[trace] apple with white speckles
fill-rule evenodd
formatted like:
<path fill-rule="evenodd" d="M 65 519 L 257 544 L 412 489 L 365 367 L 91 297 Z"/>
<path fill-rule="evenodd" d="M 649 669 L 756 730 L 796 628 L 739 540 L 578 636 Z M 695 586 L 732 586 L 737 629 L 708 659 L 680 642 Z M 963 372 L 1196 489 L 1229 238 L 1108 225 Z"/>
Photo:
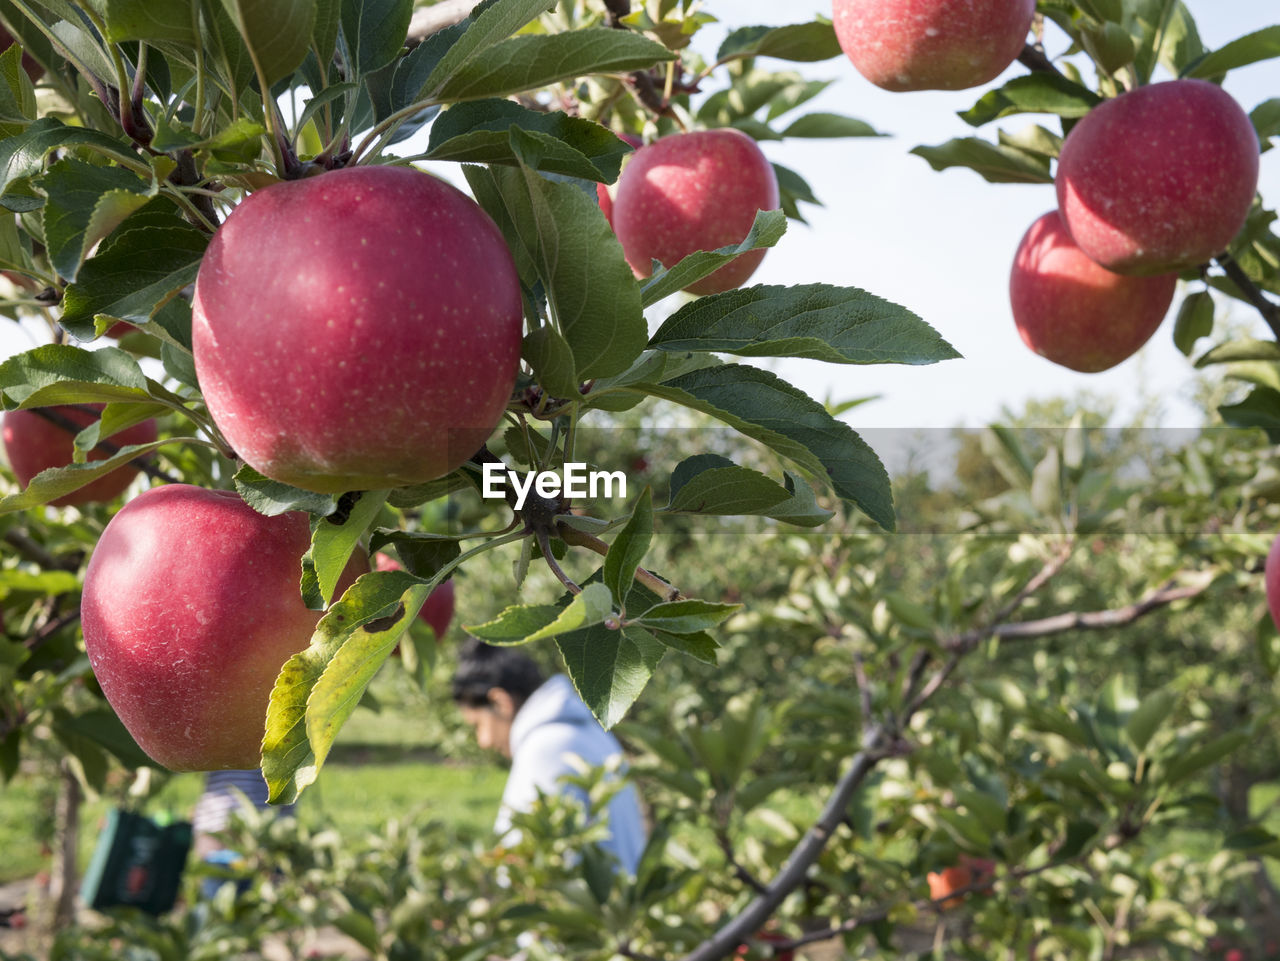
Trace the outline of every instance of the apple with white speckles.
<path fill-rule="evenodd" d="M 523 311 L 517 270 L 499 230 L 477 204 L 452 186 L 407 166 L 358 166 L 273 185 L 250 195 L 218 230 L 200 265 L 193 304 L 193 348 L 198 379 L 214 420 L 237 454 L 263 475 L 304 489 L 326 493 L 391 488 L 434 480 L 461 466 L 486 441 L 509 402 L 519 364 Z"/>
<path fill-rule="evenodd" d="M 1063 145 L 1055 179 L 1059 208 L 1073 239 L 1088 256 L 1106 268 L 1122 273 L 1155 274 L 1196 266 L 1223 252 L 1243 227 L 1255 197 L 1259 173 L 1259 140 L 1249 117 L 1230 95 L 1214 84 L 1195 79 L 1181 79 L 1141 87 L 1099 105 L 1075 125 Z"/>
<path fill-rule="evenodd" d="M 839 44 L 859 72 L 873 84 L 892 91 L 957 90 L 985 84 L 1000 75 L 1023 50 L 1035 10 L 1035 0 L 833 0 L 833 22 Z"/>
<path fill-rule="evenodd" d="M 251 509 L 234 493 L 176 484 L 152 487 L 124 506 L 104 528 L 86 571 L 81 608 L 85 646 L 93 671 L 109 703 L 142 749 L 161 766 L 177 771 L 258 767 L 269 695 L 282 666 L 289 657 L 306 647 L 321 614 L 304 607 L 299 588 L 301 560 L 311 541 L 308 515 L 296 511 L 269 518 Z M 369 567 L 366 555 L 357 550 L 338 583 L 339 594 Z"/>
<path fill-rule="evenodd" d="M 1080 372 L 1098 372 L 1115 366 L 1140 349 L 1160 325 L 1170 307 L 1177 284 L 1176 273 L 1153 276 L 1127 276 L 1108 271 L 1087 257 L 1075 244 L 1055 210 L 1042 215 L 1026 232 L 1016 253 L 1010 277 L 1010 300 L 1017 329 L 1027 346 L 1050 361 Z"/>
<path fill-rule="evenodd" d="M 654 259 L 669 269 L 690 253 L 738 244 L 747 237 L 758 211 L 778 208 L 779 194 L 775 171 L 753 139 L 739 131 L 729 128 L 670 135 L 638 149 L 623 168 L 613 199 L 612 224 L 632 270 L 640 277 L 649 277 Z M 685 289 L 696 294 L 718 293 L 741 286 L 758 267 L 766 252 L 762 249 L 746 252 Z"/>

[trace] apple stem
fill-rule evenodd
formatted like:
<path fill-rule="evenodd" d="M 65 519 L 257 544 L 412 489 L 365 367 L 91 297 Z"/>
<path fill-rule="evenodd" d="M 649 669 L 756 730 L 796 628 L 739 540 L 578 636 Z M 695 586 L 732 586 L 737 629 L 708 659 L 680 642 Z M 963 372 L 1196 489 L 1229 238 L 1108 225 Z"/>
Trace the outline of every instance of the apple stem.
<path fill-rule="evenodd" d="M 546 531 L 538 529 L 532 533 L 542 552 L 544 560 L 553 573 L 572 594 L 577 595 L 582 593 L 582 588 L 567 575 L 559 565 L 552 552 L 550 539 Z"/>

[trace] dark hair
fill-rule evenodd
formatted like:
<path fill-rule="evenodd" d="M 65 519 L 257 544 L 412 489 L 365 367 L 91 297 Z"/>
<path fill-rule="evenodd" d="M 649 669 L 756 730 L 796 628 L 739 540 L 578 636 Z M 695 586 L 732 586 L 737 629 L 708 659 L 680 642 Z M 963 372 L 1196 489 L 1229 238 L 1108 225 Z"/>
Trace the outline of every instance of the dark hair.
<path fill-rule="evenodd" d="M 452 680 L 452 698 L 455 702 L 471 707 L 489 707 L 488 691 L 495 687 L 507 692 L 518 709 L 543 682 L 543 675 L 535 661 L 527 655 L 513 648 L 492 646 L 474 638 L 468 638 L 459 649 L 457 668 Z"/>

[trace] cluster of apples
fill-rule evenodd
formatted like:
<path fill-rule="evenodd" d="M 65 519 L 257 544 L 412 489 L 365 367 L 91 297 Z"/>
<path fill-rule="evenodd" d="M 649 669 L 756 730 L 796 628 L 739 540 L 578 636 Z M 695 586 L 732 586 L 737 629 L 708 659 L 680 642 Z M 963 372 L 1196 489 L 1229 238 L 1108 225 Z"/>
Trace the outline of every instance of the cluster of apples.
<path fill-rule="evenodd" d="M 501 417 L 516 381 L 523 316 L 517 269 L 498 229 L 473 200 L 438 179 L 408 167 L 359 167 L 263 188 L 239 205 L 212 239 L 198 273 L 193 306 L 193 342 L 196 368 L 211 415 L 236 452 L 263 475 L 311 491 L 333 493 L 424 483 L 456 469 L 483 444 Z M 310 518 L 298 511 L 267 518 L 232 493 L 170 483 L 146 490 L 113 515 L 96 546 L 84 579 L 82 622 L 87 654 L 105 695 L 141 747 L 157 762 L 176 771 L 255 767 L 269 695 L 282 663 L 307 644 L 321 614 L 304 607 L 298 588 L 301 558 L 310 544 Z M 72 462 L 72 427 L 86 426 L 99 412 L 88 406 L 7 413 L 3 431 L 7 458 L 24 486 L 41 470 Z M 127 466 L 55 503 L 62 505 L 111 500 L 123 493 L 137 472 Z M 419 615 L 442 635 L 453 614 L 453 585 L 447 581 L 434 592 Z M 115 447 L 156 439 L 156 423 L 146 421 L 110 438 Z M 359 551 L 345 570 L 339 592 L 370 568 Z"/>
<path fill-rule="evenodd" d="M 1164 319 L 1174 296 L 1178 272 L 1202 264 L 1224 251 L 1244 225 L 1257 188 L 1260 146 L 1249 117 L 1222 88 L 1199 79 L 1181 79 L 1135 88 L 1099 105 L 1073 127 L 1063 144 L 1055 177 L 1058 207 L 1039 218 L 1025 234 L 1015 254 L 1010 283 L 1011 308 L 1022 339 L 1034 351 L 1056 363 L 1084 373 L 1109 369 L 1139 350 Z M 985 83 L 1001 74 L 1022 52 L 1035 9 L 1033 0 L 834 0 L 833 21 L 840 44 L 855 66 L 869 81 L 889 90 L 962 89 Z"/>

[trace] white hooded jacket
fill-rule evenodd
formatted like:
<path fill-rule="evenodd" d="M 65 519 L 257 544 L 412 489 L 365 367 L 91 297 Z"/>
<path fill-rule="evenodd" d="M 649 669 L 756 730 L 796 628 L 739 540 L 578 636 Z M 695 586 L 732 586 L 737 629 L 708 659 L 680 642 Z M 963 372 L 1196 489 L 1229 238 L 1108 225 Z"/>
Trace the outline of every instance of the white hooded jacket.
<path fill-rule="evenodd" d="M 578 797 L 585 805 L 586 795 L 580 788 L 557 783 L 562 776 L 577 773 L 569 757 L 581 757 L 589 767 L 599 767 L 622 752 L 618 741 L 601 727 L 566 676 L 559 673 L 546 681 L 532 693 L 514 716 L 510 733 L 512 764 L 494 829 L 501 838 L 511 830 L 512 813 L 531 810 L 540 790 L 545 794 L 564 793 Z M 623 870 L 633 875 L 646 840 L 638 801 L 633 787 L 628 785 L 614 797 L 607 808 L 611 839 L 603 846 L 616 856 Z"/>

